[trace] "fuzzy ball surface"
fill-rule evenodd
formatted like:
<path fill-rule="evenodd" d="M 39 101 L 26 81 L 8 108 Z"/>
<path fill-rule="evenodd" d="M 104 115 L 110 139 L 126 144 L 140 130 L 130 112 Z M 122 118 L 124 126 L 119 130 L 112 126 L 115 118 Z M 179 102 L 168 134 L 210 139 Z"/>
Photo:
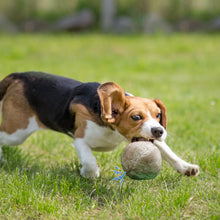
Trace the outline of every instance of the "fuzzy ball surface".
<path fill-rule="evenodd" d="M 162 161 L 161 154 L 159 150 L 153 143 L 149 142 L 141 141 L 136 141 L 138 142 L 133 142 L 127 145 L 124 150 L 121 157 L 121 161 L 123 169 L 130 178 L 138 180 L 146 180 L 155 178 L 159 173 L 161 169 L 162 165 Z"/>

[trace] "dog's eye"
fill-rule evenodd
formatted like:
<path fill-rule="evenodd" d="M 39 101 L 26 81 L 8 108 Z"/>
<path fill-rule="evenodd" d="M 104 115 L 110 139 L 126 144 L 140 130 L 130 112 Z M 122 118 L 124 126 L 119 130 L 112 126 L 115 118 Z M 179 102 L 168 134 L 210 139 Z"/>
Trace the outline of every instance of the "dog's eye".
<path fill-rule="evenodd" d="M 138 121 L 143 119 L 141 115 L 134 115 L 130 117 L 135 121 Z"/>
<path fill-rule="evenodd" d="M 161 117 L 161 113 L 158 113 L 156 116 L 157 119 L 160 119 Z"/>

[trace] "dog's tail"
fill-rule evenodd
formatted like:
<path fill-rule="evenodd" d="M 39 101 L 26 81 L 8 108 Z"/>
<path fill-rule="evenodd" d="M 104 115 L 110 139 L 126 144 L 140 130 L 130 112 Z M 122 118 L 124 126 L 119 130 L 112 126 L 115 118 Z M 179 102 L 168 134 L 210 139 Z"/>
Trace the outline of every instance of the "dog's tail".
<path fill-rule="evenodd" d="M 14 79 L 13 75 L 12 74 L 8 76 L 1 81 L 0 82 L 0 101 L 2 100 L 9 86 L 10 86 Z"/>

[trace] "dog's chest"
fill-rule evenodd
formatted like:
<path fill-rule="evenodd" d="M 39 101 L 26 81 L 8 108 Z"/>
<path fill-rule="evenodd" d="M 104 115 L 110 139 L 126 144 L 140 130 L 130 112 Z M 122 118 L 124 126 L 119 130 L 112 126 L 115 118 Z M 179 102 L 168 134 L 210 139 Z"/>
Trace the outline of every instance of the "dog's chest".
<path fill-rule="evenodd" d="M 95 151 L 110 151 L 115 149 L 121 142 L 125 140 L 125 138 L 117 131 L 112 130 L 109 128 L 97 125 L 97 124 L 91 121 L 87 121 L 87 127 L 86 127 L 84 139 L 89 146 Z"/>

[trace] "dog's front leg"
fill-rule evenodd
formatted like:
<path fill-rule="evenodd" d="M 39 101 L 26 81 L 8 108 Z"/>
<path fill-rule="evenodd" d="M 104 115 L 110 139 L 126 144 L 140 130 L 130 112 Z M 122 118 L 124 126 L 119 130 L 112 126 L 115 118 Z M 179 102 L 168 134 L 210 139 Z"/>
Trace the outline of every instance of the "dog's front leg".
<path fill-rule="evenodd" d="M 91 149 L 90 148 L 86 143 L 83 138 L 76 138 L 74 141 L 74 145 L 75 147 L 80 160 L 80 162 L 82 166 L 80 173 L 83 177 L 88 178 L 94 178 L 99 177 L 99 169 L 97 165 L 96 159 L 92 153 Z"/>
<path fill-rule="evenodd" d="M 197 176 L 199 173 L 199 166 L 197 165 L 188 163 L 177 156 L 169 147 L 163 140 L 163 142 L 155 140 L 154 143 L 159 149 L 162 155 L 163 159 L 164 159 L 175 169 L 180 173 L 189 176 Z"/>

